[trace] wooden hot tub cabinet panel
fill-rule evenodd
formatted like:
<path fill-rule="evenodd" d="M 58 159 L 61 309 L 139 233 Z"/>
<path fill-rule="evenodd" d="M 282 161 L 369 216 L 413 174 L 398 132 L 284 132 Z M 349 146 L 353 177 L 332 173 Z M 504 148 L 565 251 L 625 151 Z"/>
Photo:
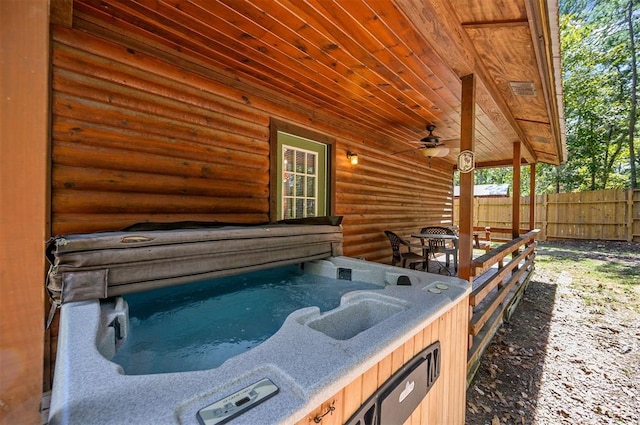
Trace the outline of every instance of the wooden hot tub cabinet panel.
<path fill-rule="evenodd" d="M 335 410 L 323 416 L 320 425 L 335 425 L 344 424 L 371 395 L 395 372 L 426 347 L 437 341 L 441 343 L 441 368 L 439 377 L 419 406 L 406 421 L 404 425 L 437 424 L 463 425 L 465 421 L 467 339 L 468 309 L 468 298 L 465 297 L 422 330 L 411 337 L 372 367 L 324 402 L 305 417 L 297 422 L 296 425 L 306 425 L 315 424 L 314 419 L 327 413 L 332 406 Z"/>

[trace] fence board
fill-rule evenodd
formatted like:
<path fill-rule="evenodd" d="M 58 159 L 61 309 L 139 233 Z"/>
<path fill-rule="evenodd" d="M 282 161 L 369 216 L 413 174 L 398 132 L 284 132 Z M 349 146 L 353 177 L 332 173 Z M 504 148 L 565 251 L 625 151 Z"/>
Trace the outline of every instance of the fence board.
<path fill-rule="evenodd" d="M 633 191 L 629 191 L 629 228 L 631 231 L 628 237 L 628 241 L 640 242 L 640 188 Z"/>
<path fill-rule="evenodd" d="M 541 230 L 537 240 L 560 239 L 574 239 L 640 241 L 640 190 L 618 190 L 614 189 L 586 192 L 540 195 L 536 197 L 535 227 Z M 474 203 L 474 226 L 488 226 L 492 228 L 492 240 L 510 239 L 510 235 L 502 234 L 504 229 L 511 229 L 512 198 L 475 198 Z M 520 229 L 529 229 L 529 197 L 522 197 L 521 201 L 520 214 Z M 458 222 L 459 206 L 457 198 L 454 202 L 454 222 Z"/>

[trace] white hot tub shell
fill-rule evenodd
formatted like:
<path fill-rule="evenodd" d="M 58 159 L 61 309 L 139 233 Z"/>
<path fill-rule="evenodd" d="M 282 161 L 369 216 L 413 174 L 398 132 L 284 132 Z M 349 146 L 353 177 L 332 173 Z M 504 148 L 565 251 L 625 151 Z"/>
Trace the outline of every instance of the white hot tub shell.
<path fill-rule="evenodd" d="M 117 348 L 112 322 L 115 317 L 124 317 L 127 313 L 120 296 L 69 302 L 62 304 L 57 355 L 49 419 L 49 424 L 155 424 L 162 423 L 197 424 L 198 411 L 267 377 L 278 389 L 278 393 L 237 416 L 231 423 L 248 423 L 291 424 L 302 419 L 326 400 L 403 344 L 408 338 L 438 319 L 441 314 L 468 296 L 471 288 L 467 282 L 459 279 L 411 270 L 340 256 L 303 262 L 304 272 L 335 278 L 348 269 L 351 280 L 378 284 L 382 289 L 370 291 L 362 290 L 345 293 L 338 308 L 322 313 L 317 307 L 302 308 L 290 314 L 277 332 L 261 344 L 242 354 L 229 359 L 220 366 L 209 370 L 143 375 L 126 375 L 120 366 L 109 360 Z"/>

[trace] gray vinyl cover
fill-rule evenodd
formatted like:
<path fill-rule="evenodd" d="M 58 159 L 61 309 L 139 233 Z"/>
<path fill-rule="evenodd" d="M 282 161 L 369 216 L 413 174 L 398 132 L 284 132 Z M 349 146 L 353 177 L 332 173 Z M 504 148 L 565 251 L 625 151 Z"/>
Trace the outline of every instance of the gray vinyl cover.
<path fill-rule="evenodd" d="M 192 229 L 112 232 L 73 235 L 51 238 L 48 248 L 48 259 L 51 264 L 47 278 L 47 288 L 56 306 L 67 302 L 103 298 L 165 286 L 185 283 L 196 280 L 237 274 L 334 256 L 342 255 L 342 229 L 340 225 L 327 225 L 272 224 L 246 227 L 238 226 Z"/>

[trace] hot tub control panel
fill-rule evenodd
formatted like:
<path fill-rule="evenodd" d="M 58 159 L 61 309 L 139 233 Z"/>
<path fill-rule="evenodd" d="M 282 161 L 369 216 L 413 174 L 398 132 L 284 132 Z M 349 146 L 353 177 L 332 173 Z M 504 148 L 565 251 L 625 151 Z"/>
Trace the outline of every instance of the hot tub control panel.
<path fill-rule="evenodd" d="M 265 378 L 204 408 L 200 409 L 197 415 L 199 422 L 203 425 L 216 425 L 226 423 L 244 412 L 278 393 L 279 389 L 271 380 Z"/>

